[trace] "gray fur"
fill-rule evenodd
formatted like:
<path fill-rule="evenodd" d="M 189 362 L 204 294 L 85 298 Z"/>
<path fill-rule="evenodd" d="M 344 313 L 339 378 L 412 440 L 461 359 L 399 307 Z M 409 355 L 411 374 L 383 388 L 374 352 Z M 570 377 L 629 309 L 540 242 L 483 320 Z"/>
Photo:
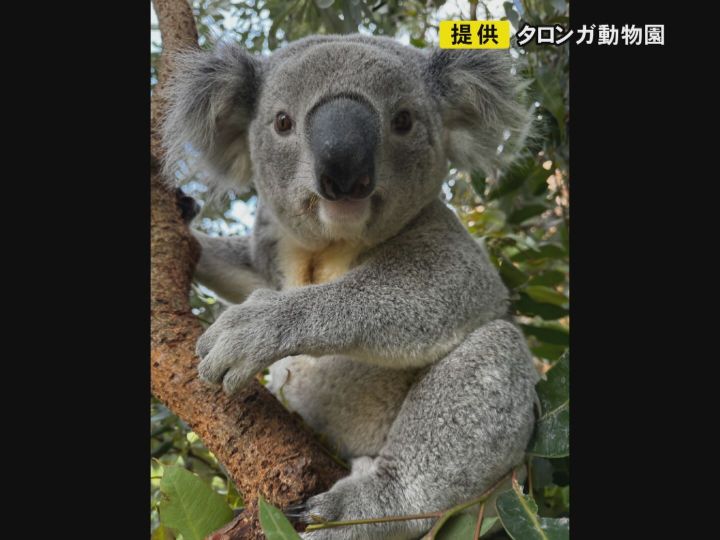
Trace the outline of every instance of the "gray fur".
<path fill-rule="evenodd" d="M 439 100 L 444 123 L 448 130 L 450 159 L 461 169 L 480 169 L 491 176 L 508 164 L 525 142 L 530 130 L 530 110 L 519 106 L 518 96 L 526 85 L 512 75 L 510 57 L 490 51 L 483 55 L 471 50 L 437 50 L 432 55 L 427 75 L 434 94 Z M 498 153 L 498 144 L 503 144 L 504 150 Z M 504 137 L 505 130 L 508 136 Z"/>
<path fill-rule="evenodd" d="M 266 59 L 252 59 L 233 45 L 226 45 L 218 52 L 193 54 L 186 73 L 177 76 L 164 137 L 173 157 L 189 141 L 217 171 L 236 174 L 237 183 L 248 180 L 236 163 L 250 163 L 260 203 L 255 227 L 251 237 L 215 239 L 196 233 L 203 250 L 196 277 L 228 300 L 241 303 L 229 307 L 197 342 L 201 376 L 233 393 L 264 368 L 271 368 L 271 389 L 354 465 L 352 474 L 307 503 L 307 514 L 345 520 L 441 510 L 479 494 L 521 460 L 533 426 L 534 385 L 538 378 L 522 335 L 508 317 L 508 293 L 485 252 L 438 197 L 449 159 L 462 167 L 498 168 L 506 159 L 495 151 L 506 129 L 519 139 L 526 131 L 527 115 L 518 98 L 518 86 L 501 51 L 420 51 L 384 38 L 361 36 L 312 36 L 289 45 Z M 313 154 L 306 135 L 306 115 L 317 103 L 337 96 L 362 99 L 379 119 L 375 157 L 376 191 L 368 201 L 367 214 L 358 223 L 323 217 L 326 201 L 318 201 Z M 319 255 L 338 245 L 351 247 L 346 272 L 303 284 L 292 283 L 292 249 Z M 414 521 L 394 524 L 339 528 L 304 534 L 308 539 L 410 539 L 419 537 L 431 523 Z M 390 119 L 399 109 L 411 110 L 415 125 L 402 136 L 390 130 Z M 295 122 L 292 132 L 277 134 L 272 125 L 279 110 L 289 114 Z"/>
<path fill-rule="evenodd" d="M 165 89 L 168 113 L 164 121 L 162 134 L 166 148 L 165 173 L 171 175 L 181 160 L 190 161 L 199 156 L 201 166 L 205 166 L 211 174 L 214 182 L 221 183 L 227 187 L 243 188 L 250 182 L 251 170 L 248 153 L 247 129 L 254 113 L 256 98 L 260 83 L 260 62 L 236 46 L 229 44 L 220 44 L 211 53 L 200 51 L 185 51 L 177 54 L 174 75 Z M 194 156 L 187 151 L 189 143 L 200 155 Z"/>
<path fill-rule="evenodd" d="M 202 256 L 195 269 L 195 278 L 227 301 L 234 303 L 242 303 L 254 290 L 271 286 L 254 267 L 251 238 L 247 237 L 238 238 L 212 237 L 194 230 L 193 234 L 200 244 Z"/>

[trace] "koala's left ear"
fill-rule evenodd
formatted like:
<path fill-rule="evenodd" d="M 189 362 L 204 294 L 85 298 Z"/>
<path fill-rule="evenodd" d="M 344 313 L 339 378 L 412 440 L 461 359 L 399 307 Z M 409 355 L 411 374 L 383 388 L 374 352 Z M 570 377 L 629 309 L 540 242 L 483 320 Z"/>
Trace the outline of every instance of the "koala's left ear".
<path fill-rule="evenodd" d="M 188 158 L 188 144 L 198 153 L 201 163 L 211 174 L 208 183 L 213 187 L 246 188 L 251 178 L 251 168 L 248 138 L 248 127 L 255 114 L 255 106 L 261 82 L 261 61 L 234 43 L 218 43 L 212 51 L 183 51 L 174 56 L 175 66 L 174 74 L 165 89 L 168 113 L 163 123 L 162 136 L 166 151 L 165 172 L 171 179 L 180 160 Z"/>
<path fill-rule="evenodd" d="M 427 64 L 425 74 L 432 94 L 439 104 L 446 133 L 445 142 L 447 155 L 456 167 L 470 171 L 478 168 L 490 176 L 509 163 L 515 153 L 524 143 L 530 129 L 531 121 L 530 109 L 523 103 L 525 85 L 512 72 L 512 62 L 508 52 L 500 50 L 461 50 L 437 49 L 432 52 Z M 502 143 L 503 149 L 499 153 L 498 148 Z"/>

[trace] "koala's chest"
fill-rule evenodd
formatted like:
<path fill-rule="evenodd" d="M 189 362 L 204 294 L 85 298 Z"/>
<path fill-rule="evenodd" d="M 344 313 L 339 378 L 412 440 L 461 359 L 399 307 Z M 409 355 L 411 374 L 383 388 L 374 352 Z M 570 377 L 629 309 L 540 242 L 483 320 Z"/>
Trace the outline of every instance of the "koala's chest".
<path fill-rule="evenodd" d="M 295 243 L 291 240 L 283 239 L 278 242 L 278 262 L 280 271 L 283 276 L 283 289 L 298 287 L 315 284 L 320 284 L 336 280 L 348 271 L 353 265 L 360 253 L 360 245 L 344 242 L 337 242 L 318 250 L 310 250 Z"/>

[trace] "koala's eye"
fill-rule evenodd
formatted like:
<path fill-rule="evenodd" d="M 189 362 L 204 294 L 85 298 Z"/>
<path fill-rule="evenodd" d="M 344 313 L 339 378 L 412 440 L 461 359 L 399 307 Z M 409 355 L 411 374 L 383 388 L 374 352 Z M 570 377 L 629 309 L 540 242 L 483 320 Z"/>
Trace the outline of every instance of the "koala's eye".
<path fill-rule="evenodd" d="M 404 134 L 409 132 L 412 127 L 413 122 L 412 117 L 409 111 L 405 110 L 401 110 L 393 118 L 391 123 L 391 127 L 393 131 L 399 134 Z"/>
<path fill-rule="evenodd" d="M 292 129 L 293 123 L 292 119 L 287 113 L 283 112 L 279 112 L 276 116 L 274 125 L 277 132 L 280 133 L 286 133 Z"/>

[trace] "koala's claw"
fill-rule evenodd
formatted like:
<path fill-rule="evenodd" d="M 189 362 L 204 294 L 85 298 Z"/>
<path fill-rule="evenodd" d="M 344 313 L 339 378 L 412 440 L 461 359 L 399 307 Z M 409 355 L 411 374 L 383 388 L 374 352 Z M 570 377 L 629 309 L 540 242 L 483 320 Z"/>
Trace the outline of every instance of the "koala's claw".
<path fill-rule="evenodd" d="M 217 363 L 212 362 L 211 360 L 203 359 L 198 366 L 198 372 L 200 379 L 208 383 L 216 384 L 222 383 L 224 377 L 230 368 Z"/>
<path fill-rule="evenodd" d="M 300 533 L 300 537 L 304 540 L 355 540 L 355 534 L 352 527 L 345 528 L 319 529 Z M 307 525 L 315 524 L 324 521 L 335 521 L 340 519 L 340 517 L 331 517 L 326 513 L 322 513 L 318 506 L 311 502 L 316 498 L 312 498 L 305 504 L 305 509 L 299 519 L 299 521 Z M 332 516 L 340 516 L 333 512 Z"/>
<path fill-rule="evenodd" d="M 222 383 L 226 393 L 232 394 L 251 379 L 254 374 L 254 371 L 251 365 L 237 358 L 237 356 L 230 347 L 219 344 L 214 347 L 203 359 L 198 366 L 198 371 L 201 379 L 213 384 L 218 384 Z"/>
<path fill-rule="evenodd" d="M 287 506 L 283 511 L 286 517 L 293 520 L 297 520 L 305 517 L 306 507 L 306 502 L 302 502 L 298 503 Z"/>
<path fill-rule="evenodd" d="M 255 370 L 244 363 L 232 366 L 233 360 L 229 357 L 221 357 L 215 358 L 213 353 L 200 362 L 198 368 L 198 372 L 201 379 L 212 384 L 222 384 L 224 390 L 229 396 L 233 394 L 248 383 L 255 374 Z"/>
<path fill-rule="evenodd" d="M 227 338 L 223 335 L 223 331 L 215 326 L 211 326 L 199 339 L 196 345 L 196 354 L 201 360 L 198 366 L 198 372 L 201 379 L 212 384 L 220 384 L 232 369 L 237 360 L 236 356 L 233 352 L 232 348 L 228 345 Z"/>
<path fill-rule="evenodd" d="M 255 373 L 255 371 L 250 369 L 245 365 L 241 364 L 242 365 L 229 369 L 223 378 L 223 388 L 226 394 L 231 395 L 244 386 L 251 380 Z"/>
<path fill-rule="evenodd" d="M 202 359 L 206 358 L 210 352 L 214 344 L 214 340 L 208 334 L 208 330 L 197 340 L 195 352 L 197 356 Z"/>
<path fill-rule="evenodd" d="M 325 492 L 314 496 L 307 500 L 304 506 L 304 511 L 301 517 L 302 522 L 309 524 L 317 523 L 319 518 L 324 521 L 334 521 L 345 517 L 343 514 L 343 498 L 334 492 Z"/>

